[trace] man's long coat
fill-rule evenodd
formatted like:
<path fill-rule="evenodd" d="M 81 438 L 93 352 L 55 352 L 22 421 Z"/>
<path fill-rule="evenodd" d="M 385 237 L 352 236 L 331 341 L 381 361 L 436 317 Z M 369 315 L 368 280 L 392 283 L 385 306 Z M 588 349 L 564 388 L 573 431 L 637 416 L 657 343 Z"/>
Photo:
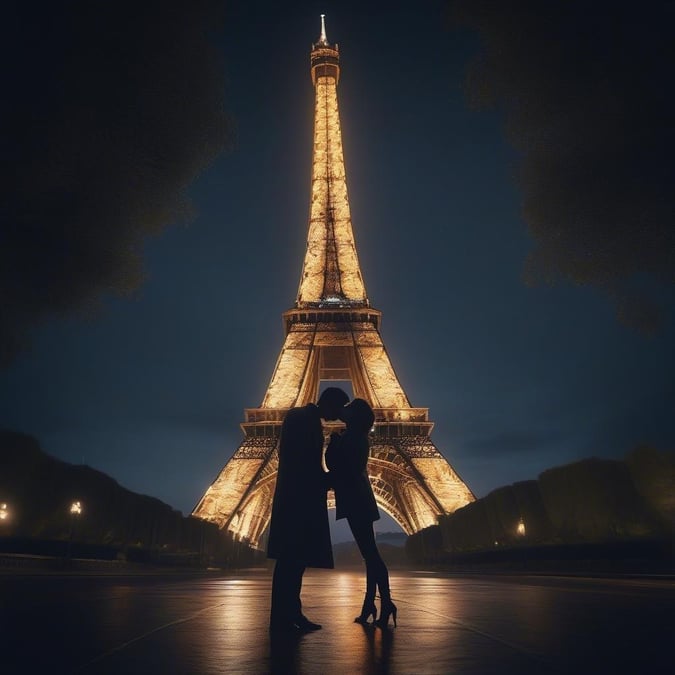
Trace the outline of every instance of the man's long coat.
<path fill-rule="evenodd" d="M 275 492 L 273 501 L 267 553 L 269 558 L 297 560 L 310 567 L 333 568 L 333 560 L 327 509 L 327 482 L 322 463 L 324 436 L 318 407 L 312 404 L 289 410 L 282 425 L 279 446 L 279 465 Z"/>

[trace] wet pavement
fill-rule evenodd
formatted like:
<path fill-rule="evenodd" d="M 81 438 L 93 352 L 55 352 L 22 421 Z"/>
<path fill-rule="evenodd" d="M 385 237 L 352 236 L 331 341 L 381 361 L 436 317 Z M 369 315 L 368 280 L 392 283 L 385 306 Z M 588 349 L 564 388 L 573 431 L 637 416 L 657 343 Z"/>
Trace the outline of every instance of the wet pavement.
<path fill-rule="evenodd" d="M 305 615 L 324 624 L 322 630 L 298 636 L 271 635 L 267 629 L 271 575 L 270 570 L 254 570 L 207 576 L 58 576 L 0 575 L 0 673 L 172 674 L 251 673 L 453 673 L 462 674 L 629 673 L 637 675 L 675 672 L 673 649 L 675 634 L 675 581 L 643 578 L 626 579 L 497 575 L 455 575 L 425 572 L 392 571 L 393 598 L 398 606 L 398 626 L 386 630 L 352 623 L 360 608 L 364 582 L 360 570 L 307 571 L 303 591 Z"/>

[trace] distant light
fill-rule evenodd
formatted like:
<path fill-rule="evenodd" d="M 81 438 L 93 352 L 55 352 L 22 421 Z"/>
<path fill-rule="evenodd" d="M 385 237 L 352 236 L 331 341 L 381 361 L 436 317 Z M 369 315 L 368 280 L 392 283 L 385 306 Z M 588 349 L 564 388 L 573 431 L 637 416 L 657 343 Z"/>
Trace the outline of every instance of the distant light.
<path fill-rule="evenodd" d="M 82 511 L 82 506 L 80 501 L 76 501 L 71 504 L 70 509 L 70 513 L 74 515 L 80 515 Z"/>
<path fill-rule="evenodd" d="M 340 304 L 345 302 L 345 298 L 337 296 L 328 296 L 322 299 L 322 303 L 329 304 Z"/>
<path fill-rule="evenodd" d="M 518 521 L 517 530 L 518 535 L 523 536 L 525 535 L 526 530 L 525 525 L 522 518 Z"/>
<path fill-rule="evenodd" d="M 1 503 L 0 506 L 0 520 L 7 520 L 9 517 L 9 512 L 6 503 Z"/>

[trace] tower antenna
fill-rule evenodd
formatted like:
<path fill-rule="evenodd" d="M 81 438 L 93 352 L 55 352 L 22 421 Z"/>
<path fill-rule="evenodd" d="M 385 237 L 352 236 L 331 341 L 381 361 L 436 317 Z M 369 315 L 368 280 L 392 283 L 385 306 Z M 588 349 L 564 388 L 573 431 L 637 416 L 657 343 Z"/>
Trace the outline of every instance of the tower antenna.
<path fill-rule="evenodd" d="M 319 43 L 323 45 L 327 45 L 328 43 L 326 34 L 325 23 L 325 14 L 321 14 L 321 32 L 319 40 Z"/>

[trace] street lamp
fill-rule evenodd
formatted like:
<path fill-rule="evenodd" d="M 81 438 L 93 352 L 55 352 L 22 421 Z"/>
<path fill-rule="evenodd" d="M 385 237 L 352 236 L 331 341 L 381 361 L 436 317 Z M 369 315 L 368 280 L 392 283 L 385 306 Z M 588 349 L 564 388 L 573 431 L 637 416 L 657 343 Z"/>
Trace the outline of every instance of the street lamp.
<path fill-rule="evenodd" d="M 71 503 L 70 508 L 70 524 L 68 544 L 68 554 L 67 556 L 68 560 L 71 560 L 72 554 L 72 542 L 75 518 L 80 516 L 82 512 L 82 505 L 79 500 Z"/>
<path fill-rule="evenodd" d="M 8 521 L 9 519 L 9 511 L 7 505 L 7 503 L 0 503 L 0 521 Z"/>
<path fill-rule="evenodd" d="M 524 536 L 526 532 L 525 525 L 523 519 L 521 518 L 518 523 L 517 528 L 517 532 L 519 536 Z"/>

